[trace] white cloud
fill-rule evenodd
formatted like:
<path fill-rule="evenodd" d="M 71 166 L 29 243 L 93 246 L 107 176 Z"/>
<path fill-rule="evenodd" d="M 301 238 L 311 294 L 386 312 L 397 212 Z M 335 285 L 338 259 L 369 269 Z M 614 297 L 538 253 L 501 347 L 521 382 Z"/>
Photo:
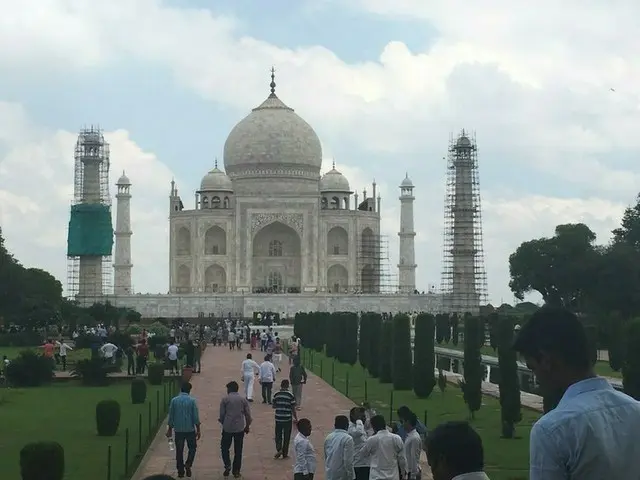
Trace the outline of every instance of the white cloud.
<path fill-rule="evenodd" d="M 416 52 L 391 38 L 376 62 L 347 63 L 322 46 L 283 48 L 237 33 L 238 19 L 215 15 L 208 11 L 169 8 L 160 0 L 116 0 L 90 3 L 83 0 L 0 0 L 0 67 L 43 74 L 52 69 L 86 70 L 112 67 L 124 58 L 168 69 L 182 83 L 206 98 L 246 111 L 263 99 L 268 66 L 277 65 L 279 94 L 317 129 L 328 157 L 336 155 L 339 167 L 359 191 L 371 182 L 368 158 L 340 158 L 340 145 L 355 143 L 359 149 L 383 155 L 391 166 L 388 178 L 378 179 L 384 214 L 383 230 L 389 234 L 392 266 L 396 264 L 398 207 L 397 184 L 408 169 L 416 185 L 416 216 L 419 276 L 423 283 L 439 283 L 443 206 L 444 153 L 449 132 L 465 126 L 478 129 L 482 167 L 501 172 L 483 192 L 485 212 L 485 246 L 490 287 L 494 297 L 507 295 L 506 259 L 522 240 L 549 234 L 557 223 L 583 220 L 599 233 L 603 241 L 637 191 L 640 168 L 612 157 L 619 150 L 640 154 L 640 100 L 636 86 L 640 81 L 640 48 L 635 35 L 640 4 L 627 0 L 612 3 L 568 1 L 560 4 L 542 0 L 533 6 L 501 0 L 426 2 L 419 0 L 361 0 L 351 5 L 382 16 L 407 17 L 430 23 L 440 36 L 428 50 Z M 0 183 L 3 223 L 9 218 L 18 230 L 9 237 L 25 258 L 55 262 L 39 251 L 35 239 L 32 247 L 23 241 L 50 229 L 52 242 L 63 245 L 64 237 L 52 225 L 66 224 L 74 133 L 34 129 L 19 106 L 4 104 L 0 110 L 0 142 L 7 150 L 0 165 L 0 179 L 17 178 L 8 188 Z M 138 290 L 162 290 L 158 278 L 166 279 L 166 184 L 171 174 L 151 153 L 142 152 L 123 130 L 110 133 L 114 176 L 125 164 L 133 183 L 134 247 L 144 234 L 152 246 L 134 259 L 138 276 L 146 264 L 152 270 L 140 277 Z M 552 198 L 541 195 L 544 186 L 532 180 L 529 192 L 506 192 L 512 174 L 532 165 L 570 187 L 584 186 L 591 198 L 559 191 Z M 326 0 L 321 8 L 339 8 L 342 3 Z M 420 163 L 410 163 L 402 158 L 421 158 Z M 25 193 L 37 182 L 37 194 Z M 42 191 L 50 201 L 40 201 Z M 39 221 L 52 226 L 44 230 Z"/>

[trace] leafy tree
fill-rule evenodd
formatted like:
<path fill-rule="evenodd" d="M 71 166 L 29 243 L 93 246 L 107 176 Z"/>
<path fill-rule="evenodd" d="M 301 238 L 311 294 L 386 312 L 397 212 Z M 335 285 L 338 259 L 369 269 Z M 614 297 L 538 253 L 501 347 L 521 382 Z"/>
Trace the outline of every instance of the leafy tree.
<path fill-rule="evenodd" d="M 380 375 L 380 356 L 388 354 L 386 345 L 380 345 L 383 337 L 382 326 L 382 316 L 378 313 L 372 313 L 370 316 L 369 353 L 368 366 L 367 368 L 371 376 L 378 379 Z"/>
<path fill-rule="evenodd" d="M 492 319 L 492 323 L 496 324 L 496 333 L 498 346 L 499 380 L 499 392 L 501 409 L 502 429 L 502 437 L 510 439 L 515 437 L 515 425 L 522 420 L 520 392 L 517 361 L 517 353 L 512 349 L 515 322 L 513 317 L 498 317 L 496 314 Z"/>
<path fill-rule="evenodd" d="M 546 303 L 575 309 L 581 307 L 586 292 L 590 290 L 592 279 L 592 270 L 599 254 L 594 244 L 596 236 L 585 224 L 575 224 L 557 225 L 554 237 L 536 239 L 522 243 L 509 259 L 510 279 L 509 286 L 517 298 L 523 299 L 524 295 L 532 291 L 539 292 Z"/>
<path fill-rule="evenodd" d="M 482 401 L 482 380 L 484 372 L 481 359 L 480 344 L 480 336 L 482 331 L 480 323 L 483 319 L 466 314 L 464 320 L 464 329 L 465 333 L 464 342 L 464 358 L 463 362 L 464 376 L 464 380 L 460 383 L 463 393 L 463 397 L 470 413 L 471 418 L 473 419 L 476 411 L 480 409 Z"/>
<path fill-rule="evenodd" d="M 640 350 L 637 345 L 640 345 L 640 320 L 636 319 L 629 323 L 626 333 L 626 358 L 622 370 L 624 392 L 637 400 L 640 400 Z"/>
<path fill-rule="evenodd" d="M 392 369 L 393 385 L 395 390 L 410 390 L 413 384 L 412 377 L 413 365 L 411 339 L 411 322 L 409 316 L 405 314 L 397 314 L 392 321 Z"/>
<path fill-rule="evenodd" d="M 622 244 L 630 246 L 640 251 L 640 193 L 636 198 L 636 204 L 625 209 L 621 223 L 621 226 L 613 231 L 613 240 L 615 244 Z"/>
<path fill-rule="evenodd" d="M 382 322 L 381 334 L 379 337 L 379 354 L 378 358 L 379 366 L 379 379 L 380 383 L 392 383 L 393 379 L 392 362 L 391 358 L 392 350 L 393 327 L 391 319 Z"/>
<path fill-rule="evenodd" d="M 413 388 L 415 393 L 418 398 L 428 398 L 432 392 L 436 384 L 435 371 L 435 352 L 434 348 L 435 326 L 435 320 L 433 315 L 425 313 L 419 313 L 415 321 L 414 344 L 413 381 Z"/>

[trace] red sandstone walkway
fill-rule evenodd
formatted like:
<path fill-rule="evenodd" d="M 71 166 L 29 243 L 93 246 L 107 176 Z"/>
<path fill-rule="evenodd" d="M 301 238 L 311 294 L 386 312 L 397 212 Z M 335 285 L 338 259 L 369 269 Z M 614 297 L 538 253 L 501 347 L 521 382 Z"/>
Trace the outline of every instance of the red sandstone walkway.
<path fill-rule="evenodd" d="M 241 363 L 249 350 L 230 351 L 225 347 L 208 347 L 202 358 L 203 372 L 192 379 L 193 394 L 198 400 L 202 425 L 202 434 L 193 470 L 193 480 L 222 480 L 223 467 L 219 449 L 221 430 L 217 419 L 220 400 L 226 392 L 225 385 L 228 381 L 239 380 Z M 292 458 L 281 460 L 274 459 L 274 414 L 271 406 L 259 402 L 259 385 L 256 381 L 257 392 L 256 403 L 252 404 L 253 423 L 250 434 L 245 437 L 242 474 L 244 480 L 284 480 L 293 479 Z M 334 417 L 339 414 L 347 414 L 353 403 L 310 372 L 308 382 L 303 391 L 303 410 L 298 412 L 299 418 L 308 417 L 313 424 L 312 442 L 317 450 L 318 470 L 315 479 L 324 480 L 324 470 L 322 448 L 325 436 L 333 429 Z M 169 450 L 163 426 L 154 441 L 133 478 L 139 480 L 149 475 L 161 473 L 176 476 L 174 455 Z M 288 367 L 285 362 L 282 373 L 277 380 L 288 377 Z M 261 358 L 260 352 L 254 352 L 254 359 L 259 362 Z"/>

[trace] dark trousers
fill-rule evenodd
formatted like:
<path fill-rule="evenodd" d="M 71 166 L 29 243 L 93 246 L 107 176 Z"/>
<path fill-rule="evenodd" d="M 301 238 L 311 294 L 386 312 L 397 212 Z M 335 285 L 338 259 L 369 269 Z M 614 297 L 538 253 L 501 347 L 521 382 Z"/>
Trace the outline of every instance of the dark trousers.
<path fill-rule="evenodd" d="M 295 473 L 294 476 L 294 480 L 313 480 L 314 476 L 313 472 L 306 475 L 302 473 Z"/>
<path fill-rule="evenodd" d="M 221 439 L 221 454 L 225 469 L 226 470 L 231 469 L 233 473 L 240 473 L 242 462 L 242 457 L 244 437 L 244 432 L 231 433 L 223 431 Z M 230 454 L 230 449 L 233 442 L 234 456 L 233 463 L 231 463 Z"/>
<path fill-rule="evenodd" d="M 288 456 L 290 442 L 292 430 L 292 421 L 275 421 L 275 437 L 276 451 L 282 453 L 284 457 Z"/>
<path fill-rule="evenodd" d="M 180 475 L 185 473 L 185 468 L 191 468 L 193 464 L 195 457 L 197 447 L 196 434 L 195 432 L 175 432 L 176 462 L 177 473 Z M 184 460 L 184 452 L 185 442 L 188 449 L 188 453 L 186 463 Z"/>
<path fill-rule="evenodd" d="M 263 402 L 269 403 L 270 405 L 272 398 L 272 392 L 273 382 L 261 382 L 261 387 Z"/>
<path fill-rule="evenodd" d="M 62 364 L 62 370 L 65 371 L 66 371 L 67 367 L 67 356 L 65 355 L 60 355 L 60 359 Z"/>
<path fill-rule="evenodd" d="M 147 362 L 147 358 L 143 356 L 138 356 L 137 359 L 136 366 L 136 370 L 138 374 L 144 374 L 146 369 Z"/>
<path fill-rule="evenodd" d="M 169 360 L 169 368 L 172 373 L 175 371 L 177 374 L 179 371 L 178 360 Z"/>
<path fill-rule="evenodd" d="M 136 374 L 136 370 L 135 363 L 133 355 L 129 356 L 127 356 L 127 375 L 134 375 Z"/>
<path fill-rule="evenodd" d="M 355 476 L 355 480 L 369 480 L 370 472 L 370 467 L 355 467 L 354 470 Z"/>
<path fill-rule="evenodd" d="M 267 342 L 265 340 L 261 340 L 261 351 L 265 351 L 266 349 Z"/>

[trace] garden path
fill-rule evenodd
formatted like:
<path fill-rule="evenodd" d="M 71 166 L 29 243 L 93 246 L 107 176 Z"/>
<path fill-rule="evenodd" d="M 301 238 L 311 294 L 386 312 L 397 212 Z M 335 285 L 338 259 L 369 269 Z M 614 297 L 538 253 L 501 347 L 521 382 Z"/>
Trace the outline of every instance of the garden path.
<path fill-rule="evenodd" d="M 203 371 L 192 379 L 193 394 L 198 400 L 202 425 L 202 435 L 193 469 L 193 480 L 221 480 L 223 469 L 219 447 L 221 430 L 217 420 L 219 403 L 225 392 L 225 384 L 234 379 L 239 380 L 241 363 L 248 350 L 231 351 L 227 348 L 209 346 L 202 357 Z M 291 457 L 285 460 L 274 460 L 273 409 L 256 401 L 252 406 L 253 423 L 250 434 L 246 436 L 242 472 L 244 480 L 285 480 L 293 478 Z M 324 480 L 324 468 L 322 458 L 322 446 L 326 434 L 332 430 L 335 415 L 347 414 L 354 403 L 313 374 L 309 373 L 308 382 L 303 391 L 303 407 L 298 416 L 310 418 L 313 426 L 312 441 L 318 453 L 318 465 L 317 480 Z M 175 461 L 168 447 L 163 426 L 154 440 L 133 479 L 140 480 L 151 474 L 165 473 L 176 476 Z M 288 366 L 284 361 L 282 378 L 288 375 Z M 260 352 L 254 352 L 255 360 L 260 361 Z M 426 480 L 431 478 L 430 474 L 422 477 Z"/>

